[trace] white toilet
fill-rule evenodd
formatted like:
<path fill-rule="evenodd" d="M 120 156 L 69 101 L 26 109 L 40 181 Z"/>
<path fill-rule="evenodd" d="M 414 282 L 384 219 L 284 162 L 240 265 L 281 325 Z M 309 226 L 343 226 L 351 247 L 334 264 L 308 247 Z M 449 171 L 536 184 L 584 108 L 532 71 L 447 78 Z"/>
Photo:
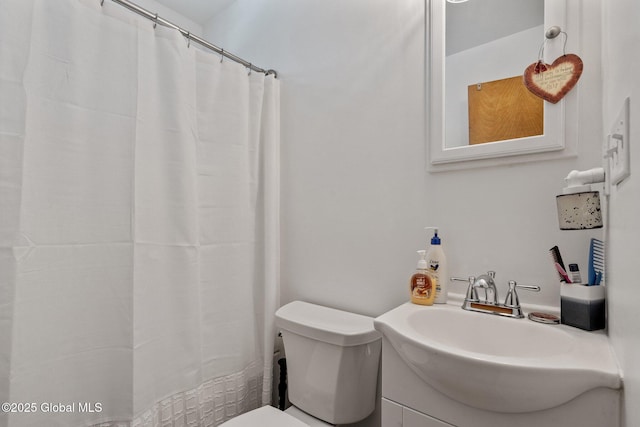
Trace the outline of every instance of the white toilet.
<path fill-rule="evenodd" d="M 374 329 L 372 318 L 299 301 L 295 301 L 280 308 L 276 313 L 276 325 L 282 331 L 287 361 L 289 399 L 293 405 L 284 412 L 270 406 L 265 406 L 239 416 L 223 424 L 224 427 L 292 427 L 340 425 L 355 423 L 369 416 L 375 408 L 377 380 L 381 346 L 381 334 Z"/>

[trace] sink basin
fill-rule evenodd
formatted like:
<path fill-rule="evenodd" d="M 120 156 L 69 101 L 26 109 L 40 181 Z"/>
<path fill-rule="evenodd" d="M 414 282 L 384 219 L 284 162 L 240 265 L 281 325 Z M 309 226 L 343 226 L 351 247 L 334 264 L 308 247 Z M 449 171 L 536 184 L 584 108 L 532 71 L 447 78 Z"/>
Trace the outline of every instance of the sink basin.
<path fill-rule="evenodd" d="M 605 334 L 601 332 L 587 332 L 564 325 L 549 325 L 532 322 L 527 319 L 514 319 L 462 310 L 459 306 L 446 304 L 425 307 L 407 303 L 392 310 L 375 319 L 374 325 L 414 372 L 431 387 L 457 401 L 481 409 L 505 413 L 518 413 L 542 410 L 561 405 L 589 390 L 600 387 L 621 388 L 621 377 L 614 357 Z"/>

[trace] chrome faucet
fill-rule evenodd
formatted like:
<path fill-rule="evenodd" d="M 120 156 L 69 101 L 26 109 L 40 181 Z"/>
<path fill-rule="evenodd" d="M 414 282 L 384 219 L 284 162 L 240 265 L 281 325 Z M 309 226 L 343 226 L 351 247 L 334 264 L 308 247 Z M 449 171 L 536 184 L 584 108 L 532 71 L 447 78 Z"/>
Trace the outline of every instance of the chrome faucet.
<path fill-rule="evenodd" d="M 494 279 L 495 279 L 495 271 L 488 271 L 487 274 L 483 274 L 477 277 L 471 276 L 467 279 L 452 277 L 450 281 L 461 281 L 468 282 L 468 286 L 465 299 L 462 306 L 465 310 L 481 312 L 516 318 L 523 318 L 524 316 L 519 300 L 516 288 L 519 288 L 539 292 L 541 287 L 533 285 L 520 285 L 512 280 L 508 282 L 509 287 L 504 304 L 498 303 L 498 294 Z M 484 289 L 485 293 L 484 300 L 480 300 L 477 289 Z"/>

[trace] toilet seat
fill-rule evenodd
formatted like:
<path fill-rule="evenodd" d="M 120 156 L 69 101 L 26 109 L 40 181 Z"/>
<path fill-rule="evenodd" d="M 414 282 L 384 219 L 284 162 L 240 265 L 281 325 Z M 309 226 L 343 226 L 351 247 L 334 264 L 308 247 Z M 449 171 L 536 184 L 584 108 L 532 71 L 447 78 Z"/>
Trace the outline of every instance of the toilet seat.
<path fill-rule="evenodd" d="M 288 414 L 273 407 L 267 405 L 238 416 L 222 424 L 221 427 L 254 427 L 258 426 L 265 427 L 309 427 L 309 425 Z"/>

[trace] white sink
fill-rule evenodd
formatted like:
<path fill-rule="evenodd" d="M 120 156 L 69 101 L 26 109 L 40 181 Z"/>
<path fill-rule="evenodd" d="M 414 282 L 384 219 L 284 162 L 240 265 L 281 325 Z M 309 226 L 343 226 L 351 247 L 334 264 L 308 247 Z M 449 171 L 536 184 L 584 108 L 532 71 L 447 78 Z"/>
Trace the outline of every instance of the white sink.
<path fill-rule="evenodd" d="M 462 310 L 459 306 L 449 305 L 422 306 L 406 303 L 374 319 L 374 324 L 414 372 L 430 386 L 453 399 L 476 408 L 505 413 L 516 413 L 543 410 L 563 404 L 589 390 L 600 387 L 621 388 L 621 377 L 614 357 L 605 334 L 601 332 L 588 332 L 563 325 L 548 325 L 533 322 L 527 319 L 515 319 Z"/>

